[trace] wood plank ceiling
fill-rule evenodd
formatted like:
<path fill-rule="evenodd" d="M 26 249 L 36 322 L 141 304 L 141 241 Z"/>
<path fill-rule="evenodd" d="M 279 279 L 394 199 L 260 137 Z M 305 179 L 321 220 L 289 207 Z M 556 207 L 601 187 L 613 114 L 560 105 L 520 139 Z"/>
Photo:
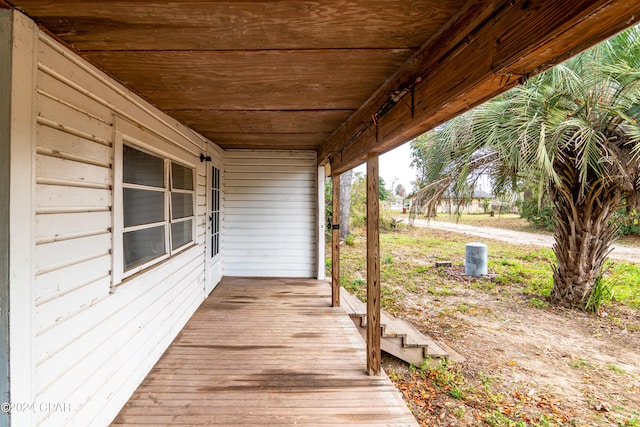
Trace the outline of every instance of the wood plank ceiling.
<path fill-rule="evenodd" d="M 317 149 L 320 163 L 331 160 L 334 173 L 343 171 L 363 161 L 369 151 L 385 152 L 528 77 L 638 21 L 640 2 L 624 0 L 325 0 L 241 0 L 233 1 L 201 0 L 179 1 L 139 0 L 124 1 L 84 0 L 9 0 L 5 2 L 22 11 L 85 58 L 175 118 L 181 121 L 224 148 Z"/>
<path fill-rule="evenodd" d="M 442 27 L 459 9 L 464 0 L 434 0 L 302 1 L 137 1 L 20 0 L 11 2 L 73 48 L 84 57 L 169 114 L 225 148 L 317 149 L 352 113 L 430 37 Z"/>

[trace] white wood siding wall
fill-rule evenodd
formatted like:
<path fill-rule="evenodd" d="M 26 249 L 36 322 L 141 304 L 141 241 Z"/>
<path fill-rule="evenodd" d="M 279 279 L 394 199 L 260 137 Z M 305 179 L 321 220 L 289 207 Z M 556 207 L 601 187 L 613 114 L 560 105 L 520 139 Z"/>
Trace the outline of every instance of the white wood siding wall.
<path fill-rule="evenodd" d="M 224 168 L 224 219 L 223 226 L 224 272 L 225 276 L 315 277 L 317 273 L 316 225 L 316 152 L 291 152 L 232 150 L 226 152 Z"/>
<path fill-rule="evenodd" d="M 35 218 L 33 309 L 34 358 L 33 401 L 68 403 L 70 411 L 36 411 L 33 422 L 44 425 L 105 425 L 110 422 L 204 298 L 204 262 L 206 215 L 206 193 L 205 164 L 195 160 L 199 154 L 207 151 L 207 142 L 125 89 L 42 33 L 38 33 L 36 45 L 38 65 L 35 90 L 36 132 L 36 151 L 34 159 L 36 174 L 34 206 Z M 113 250 L 112 226 L 113 188 L 113 162 L 114 120 L 117 116 L 190 153 L 197 164 L 196 211 L 196 245 L 153 268 L 127 279 L 110 294 Z"/>

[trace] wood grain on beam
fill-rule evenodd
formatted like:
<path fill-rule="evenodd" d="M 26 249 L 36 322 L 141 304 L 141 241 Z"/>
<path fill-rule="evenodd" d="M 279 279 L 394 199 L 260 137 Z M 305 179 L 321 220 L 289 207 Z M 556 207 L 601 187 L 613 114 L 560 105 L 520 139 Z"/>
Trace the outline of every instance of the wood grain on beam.
<path fill-rule="evenodd" d="M 368 153 L 367 158 L 367 272 L 367 371 L 369 375 L 381 375 L 381 301 L 380 274 L 379 214 L 379 153 Z"/>
<path fill-rule="evenodd" d="M 331 234 L 332 236 L 332 279 L 331 283 L 332 287 L 332 307 L 340 307 L 340 229 L 332 228 Z M 340 175 L 332 175 L 332 224 L 340 225 Z"/>
<path fill-rule="evenodd" d="M 462 112 L 512 87 L 525 77 L 542 71 L 587 47 L 633 24 L 640 15 L 640 3 L 621 0 L 578 0 L 570 2 L 559 0 L 519 0 L 500 3 L 476 1 L 469 2 L 466 9 L 453 20 L 448 28 L 432 39 L 349 120 L 324 144 L 319 156 L 320 163 L 326 162 L 331 155 L 341 152 L 332 163 L 335 173 L 341 173 L 363 162 L 368 152 L 374 150 L 385 152 L 419 135 Z M 377 119 L 375 131 L 365 132 L 361 131 L 394 91 L 407 82 L 416 82 L 412 101 L 410 91 L 383 116 Z"/>

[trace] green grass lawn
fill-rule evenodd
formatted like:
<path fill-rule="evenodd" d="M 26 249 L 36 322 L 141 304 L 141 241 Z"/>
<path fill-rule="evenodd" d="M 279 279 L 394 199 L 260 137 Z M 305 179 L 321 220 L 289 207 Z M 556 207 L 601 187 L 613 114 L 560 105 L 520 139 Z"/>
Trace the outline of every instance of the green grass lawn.
<path fill-rule="evenodd" d="M 393 232 L 383 232 L 380 237 L 381 257 L 382 302 L 386 309 L 393 311 L 395 297 L 411 292 L 447 293 L 461 284 L 466 284 L 468 280 L 463 273 L 465 246 L 471 239 L 467 236 L 431 229 L 412 228 Z M 526 247 L 495 241 L 487 241 L 489 256 L 489 278 L 470 281 L 468 285 L 491 292 L 499 287 L 504 291 L 522 295 L 542 302 L 550 293 L 553 283 L 552 275 L 555 257 L 551 249 Z M 351 245 L 343 245 L 341 252 L 341 285 L 361 297 L 365 297 L 366 266 L 365 261 L 366 242 L 362 232 L 356 230 Z M 608 263 L 605 284 L 612 287 L 613 299 L 617 302 L 640 309 L 640 265 L 616 261 Z M 435 261 L 450 261 L 461 270 L 461 274 L 452 274 L 434 266 Z"/>

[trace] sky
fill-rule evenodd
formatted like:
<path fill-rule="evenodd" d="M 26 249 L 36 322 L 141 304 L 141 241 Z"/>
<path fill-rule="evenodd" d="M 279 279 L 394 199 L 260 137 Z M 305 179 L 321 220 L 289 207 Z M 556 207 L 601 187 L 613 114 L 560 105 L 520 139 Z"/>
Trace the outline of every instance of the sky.
<path fill-rule="evenodd" d="M 384 178 L 384 181 L 388 189 L 394 190 L 396 185 L 400 182 L 405 188 L 408 195 L 413 189 L 411 182 L 416 180 L 416 171 L 410 165 L 411 161 L 410 150 L 410 142 L 401 146 L 380 156 L 379 160 L 380 176 Z M 361 165 L 354 170 L 366 174 L 366 165 Z M 395 182 L 393 189 L 389 188 L 392 182 Z"/>
<path fill-rule="evenodd" d="M 411 167 L 410 141 L 401 146 L 380 156 L 379 160 L 380 176 L 384 178 L 385 185 L 390 190 L 394 191 L 398 183 L 402 183 L 405 188 L 407 194 L 411 194 L 414 190 L 412 182 L 416 180 L 416 170 Z M 483 174 L 475 183 L 475 188 L 492 194 L 492 186 L 488 175 Z M 366 163 L 354 169 L 356 171 L 366 175 Z M 393 182 L 393 188 L 390 187 Z"/>

